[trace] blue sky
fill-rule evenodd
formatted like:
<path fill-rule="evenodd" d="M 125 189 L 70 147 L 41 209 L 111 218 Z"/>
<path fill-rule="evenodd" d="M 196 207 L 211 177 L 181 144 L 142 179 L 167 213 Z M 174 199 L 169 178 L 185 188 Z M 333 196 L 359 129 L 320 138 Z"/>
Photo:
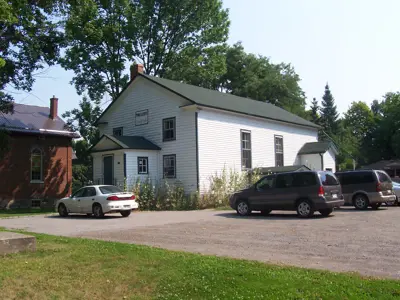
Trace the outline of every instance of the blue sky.
<path fill-rule="evenodd" d="M 398 16 L 400 9 L 400 1 L 394 0 L 281 0 L 277 1 L 267 0 L 224 0 L 224 6 L 230 9 L 231 26 L 229 44 L 241 41 L 246 51 L 267 56 L 275 63 L 284 62 L 292 64 L 301 78 L 301 86 L 306 94 L 308 103 L 315 97 L 320 100 L 323 94 L 325 85 L 328 81 L 340 112 L 346 111 L 352 101 L 363 101 L 370 103 L 375 99 L 380 99 L 386 92 L 399 90 L 399 80 L 397 72 L 400 68 L 400 43 L 399 39 L 400 23 Z M 65 71 L 61 67 L 55 66 L 50 68 L 34 85 L 32 93 L 18 92 L 14 95 L 16 102 L 34 105 L 49 106 L 49 99 L 54 93 L 59 99 L 59 114 L 78 106 L 81 97 L 76 94 L 74 87 L 69 84 L 74 73 Z"/>

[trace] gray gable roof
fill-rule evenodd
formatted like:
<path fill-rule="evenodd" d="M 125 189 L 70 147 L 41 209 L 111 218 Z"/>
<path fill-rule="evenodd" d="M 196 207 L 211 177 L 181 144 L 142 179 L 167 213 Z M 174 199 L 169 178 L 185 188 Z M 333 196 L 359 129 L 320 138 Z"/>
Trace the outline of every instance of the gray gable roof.
<path fill-rule="evenodd" d="M 98 150 L 100 152 L 104 151 L 120 149 L 125 149 L 148 150 L 161 150 L 161 148 L 156 145 L 145 138 L 141 136 L 113 136 L 106 134 L 104 134 L 96 144 L 91 147 L 90 151 L 92 152 L 96 152 L 97 150 L 92 150 L 103 140 L 108 139 L 115 143 L 117 147 L 112 149 L 100 150 Z"/>
<path fill-rule="evenodd" d="M 78 134 L 68 131 L 65 127 L 65 122 L 59 117 L 53 120 L 49 116 L 51 110 L 47 107 L 42 107 L 30 105 L 18 104 L 14 103 L 14 112 L 6 114 L 0 112 L 0 128 L 4 128 L 8 130 L 17 132 L 36 133 L 62 135 L 74 137 L 79 137 Z"/>
<path fill-rule="evenodd" d="M 237 96 L 231 94 L 203 88 L 166 79 L 139 73 L 139 76 L 145 78 L 158 85 L 186 99 L 192 103 L 200 106 L 219 109 L 232 112 L 243 114 L 248 116 L 257 117 L 298 125 L 319 129 L 321 127 L 298 116 L 287 111 L 272 104 Z M 111 103 L 95 123 L 96 124 L 106 112 L 118 99 Z M 127 87 L 119 94 L 121 95 Z M 127 86 L 133 82 L 131 81 Z"/>
<path fill-rule="evenodd" d="M 336 153 L 338 152 L 335 146 L 331 142 L 327 141 L 322 141 L 318 142 L 312 142 L 304 144 L 302 148 L 299 150 L 298 154 L 315 154 L 324 153 L 330 149 L 331 148 L 333 148 Z"/>
<path fill-rule="evenodd" d="M 140 75 L 166 88 L 171 91 L 176 93 L 196 104 L 207 107 L 215 108 L 262 118 L 300 125 L 316 128 L 319 128 L 319 126 L 287 111 L 272 104 L 233 95 L 228 93 L 224 93 L 214 90 L 207 89 L 162 78 L 141 74 Z"/>

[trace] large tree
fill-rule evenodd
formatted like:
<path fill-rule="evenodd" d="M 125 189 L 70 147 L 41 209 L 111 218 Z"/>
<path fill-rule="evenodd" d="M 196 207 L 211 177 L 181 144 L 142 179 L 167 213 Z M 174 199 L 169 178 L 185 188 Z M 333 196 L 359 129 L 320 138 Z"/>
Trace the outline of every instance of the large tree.
<path fill-rule="evenodd" d="M 299 85 L 300 78 L 295 72 L 292 66 L 284 63 L 276 64 L 271 63 L 267 57 L 246 53 L 241 43 L 237 43 L 228 49 L 226 56 L 227 71 L 221 79 L 221 85 L 223 90 L 238 96 L 246 97 L 265 102 L 269 102 L 276 105 L 284 108 L 289 111 L 300 115 L 305 113 L 305 100 L 304 93 Z"/>
<path fill-rule="evenodd" d="M 326 84 L 324 94 L 322 98 L 321 107 L 321 124 L 326 134 L 330 136 L 334 136 L 338 134 L 339 128 L 338 119 L 339 115 L 337 111 L 337 107 L 336 107 L 334 98 L 331 92 L 328 84 Z"/>
<path fill-rule="evenodd" d="M 56 62 L 59 54 L 60 43 L 62 42 L 62 36 L 57 23 L 54 18 L 58 10 L 58 1 L 52 0 L 37 1 L 21 0 L 15 0 L 11 1 L 0 1 L 0 110 L 4 112 L 12 110 L 12 106 L 10 102 L 14 97 L 5 91 L 6 87 L 10 87 L 19 90 L 30 91 L 34 82 L 35 76 L 35 72 L 43 68 Z"/>
<path fill-rule="evenodd" d="M 0 0 L 0 113 L 13 113 L 12 96 L 6 89 L 12 89 L 27 91 L 31 91 L 35 78 L 35 72 L 47 66 L 55 63 L 58 57 L 60 44 L 62 41 L 62 35 L 59 30 L 54 18 L 58 10 L 58 1 L 54 0 L 33 1 L 25 0 L 16 0 L 10 1 Z M 9 141 L 8 134 L 5 130 L 0 130 L 0 157 L 8 151 Z"/>
<path fill-rule="evenodd" d="M 207 72 L 214 73 L 213 68 L 222 69 L 217 58 L 213 58 L 211 63 L 206 63 L 216 52 L 212 49 L 219 49 L 227 41 L 229 24 L 228 11 L 222 8 L 222 2 L 218 0 L 195 1 L 191 0 L 172 0 L 167 2 L 162 0 L 75 0 L 70 2 L 66 23 L 67 50 L 61 62 L 64 67 L 74 71 L 73 81 L 79 94 L 87 90 L 91 99 L 102 98 L 106 93 L 114 100 L 130 79 L 125 73 L 126 65 L 135 61 L 144 65 L 144 71 L 148 74 L 180 80 L 189 76 L 188 69 L 197 68 L 205 64 Z"/>

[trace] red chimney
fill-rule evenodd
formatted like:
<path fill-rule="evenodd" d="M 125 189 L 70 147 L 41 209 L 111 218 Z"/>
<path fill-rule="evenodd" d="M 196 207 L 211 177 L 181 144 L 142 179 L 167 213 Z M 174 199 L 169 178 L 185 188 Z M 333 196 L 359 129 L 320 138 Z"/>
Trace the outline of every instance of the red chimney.
<path fill-rule="evenodd" d="M 130 68 L 131 74 L 131 78 L 129 79 L 134 80 L 136 76 L 140 73 L 142 74 L 143 72 L 144 67 L 143 64 L 133 64 L 133 66 L 132 64 Z"/>
<path fill-rule="evenodd" d="M 54 120 L 55 119 L 57 118 L 58 108 L 58 98 L 55 98 L 54 94 L 52 98 L 50 98 L 50 113 L 49 117 Z"/>

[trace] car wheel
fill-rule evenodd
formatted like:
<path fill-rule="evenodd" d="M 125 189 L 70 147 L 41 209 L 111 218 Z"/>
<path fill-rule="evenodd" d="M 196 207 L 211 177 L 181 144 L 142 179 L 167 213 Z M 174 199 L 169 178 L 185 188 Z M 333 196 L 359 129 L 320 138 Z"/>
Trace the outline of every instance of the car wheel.
<path fill-rule="evenodd" d="M 67 217 L 69 213 L 68 212 L 67 208 L 66 207 L 62 202 L 61 204 L 59 204 L 58 208 L 58 212 L 61 218 L 62 217 Z"/>
<path fill-rule="evenodd" d="M 127 217 L 131 214 L 131 210 L 123 210 L 125 211 L 120 211 L 120 213 L 122 216 L 123 217 Z"/>
<path fill-rule="evenodd" d="M 306 200 L 300 200 L 297 205 L 297 213 L 299 217 L 303 218 L 307 218 L 313 216 L 314 212 L 313 206 L 310 201 Z"/>
<path fill-rule="evenodd" d="M 366 196 L 359 194 L 354 197 L 354 204 L 355 208 L 360 210 L 364 210 L 368 208 L 369 202 Z"/>
<path fill-rule="evenodd" d="M 323 209 L 319 210 L 320 214 L 325 217 L 328 217 L 333 211 L 333 209 L 331 208 L 327 209 Z"/>
<path fill-rule="evenodd" d="M 251 210 L 249 205 L 247 201 L 245 200 L 239 200 L 237 203 L 236 207 L 237 213 L 241 216 L 246 216 L 251 214 Z"/>
<path fill-rule="evenodd" d="M 268 210 L 263 210 L 261 211 L 261 215 L 266 216 L 270 214 L 272 210 L 270 209 L 266 209 Z"/>
<path fill-rule="evenodd" d="M 93 214 L 95 218 L 103 218 L 104 216 L 104 214 L 102 208 L 100 204 L 94 204 L 93 207 Z"/>
<path fill-rule="evenodd" d="M 373 203 L 375 204 L 371 204 L 372 209 L 377 210 L 381 205 L 381 203 Z"/>

